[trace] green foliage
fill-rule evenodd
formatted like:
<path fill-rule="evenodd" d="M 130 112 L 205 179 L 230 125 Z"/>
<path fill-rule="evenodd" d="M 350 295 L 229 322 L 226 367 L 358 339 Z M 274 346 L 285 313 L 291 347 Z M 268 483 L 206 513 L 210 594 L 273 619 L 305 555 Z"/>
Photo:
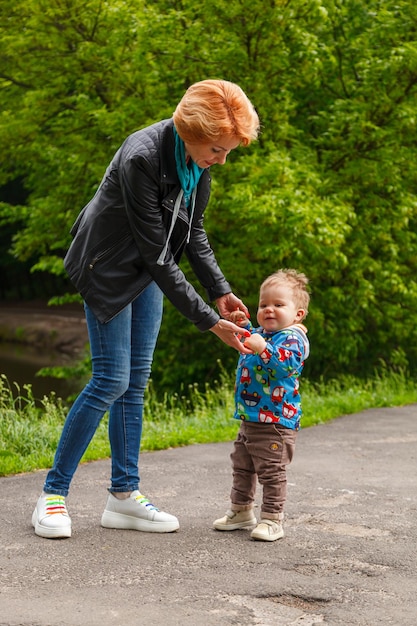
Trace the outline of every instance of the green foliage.
<path fill-rule="evenodd" d="M 239 427 L 239 421 L 233 419 L 233 385 L 222 371 L 220 378 L 201 392 L 196 385 L 191 385 L 184 395 L 166 394 L 161 398 L 151 386 L 146 396 L 144 410 L 144 423 L 141 450 L 158 450 L 199 443 L 213 443 L 233 440 Z M 4 376 L 0 376 L 0 476 L 46 468 L 51 466 L 63 423 L 66 409 L 60 400 L 53 395 L 43 398 L 42 407 L 36 407 L 30 385 L 19 391 L 18 398 Z M 303 428 L 326 422 L 343 415 L 359 412 L 369 408 L 396 406 L 417 402 L 417 386 L 410 383 L 407 375 L 401 372 L 397 373 L 388 372 L 365 381 L 349 377 L 311 383 L 306 381 L 302 384 L 304 414 L 302 420 Z M 107 433 L 108 419 L 107 414 L 101 422 L 82 460 L 90 461 L 108 457 L 110 453 Z"/>
<path fill-rule="evenodd" d="M 37 407 L 30 385 L 25 385 L 22 390 L 16 385 L 10 386 L 5 376 L 0 375 L 0 475 L 7 475 L 12 473 L 29 471 L 39 467 L 45 467 L 50 466 L 53 458 L 53 448 L 57 446 L 64 419 L 64 408 L 60 399 L 56 399 L 53 393 L 49 398 L 43 398 L 41 407 Z"/>
<path fill-rule="evenodd" d="M 20 178 L 29 195 L 25 205 L 0 204 L 0 224 L 16 225 L 11 254 L 22 260 L 33 259 L 33 270 L 62 275 L 62 256 L 70 241 L 69 228 L 84 203 L 91 197 L 112 155 L 127 134 L 144 125 L 170 115 L 189 83 L 208 77 L 229 79 L 241 85 L 258 109 L 263 126 L 260 140 L 249 148 L 235 151 L 224 168 L 213 168 L 213 192 L 205 223 L 219 262 L 235 291 L 247 302 L 255 319 L 259 282 L 279 266 L 297 267 L 311 278 L 312 300 L 308 323 L 312 352 L 305 373 L 313 379 L 338 372 L 366 375 L 383 366 L 415 370 L 417 361 L 417 271 L 416 174 L 417 5 L 410 0 L 269 0 L 154 1 L 132 0 L 4 0 L 0 7 L 0 147 L 1 151 L 0 184 Z M 154 383 L 161 388 L 181 390 L 192 382 L 209 383 L 219 374 L 219 359 L 232 376 L 236 355 L 208 333 L 201 335 L 168 304 L 154 364 Z M 195 281 L 185 262 L 186 274 Z"/>

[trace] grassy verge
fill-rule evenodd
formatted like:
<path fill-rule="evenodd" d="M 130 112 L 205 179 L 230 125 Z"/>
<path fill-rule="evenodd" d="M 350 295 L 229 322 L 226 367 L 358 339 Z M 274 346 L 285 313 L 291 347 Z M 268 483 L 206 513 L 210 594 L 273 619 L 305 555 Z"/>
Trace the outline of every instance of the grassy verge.
<path fill-rule="evenodd" d="M 233 439 L 239 426 L 239 422 L 231 418 L 233 411 L 233 392 L 229 381 L 225 378 L 201 393 L 195 388 L 191 388 L 187 397 L 173 395 L 158 399 L 152 391 L 148 393 L 145 406 L 142 450 L 157 450 L 199 443 L 229 441 Z M 63 402 L 53 394 L 43 399 L 41 408 L 36 406 L 30 385 L 25 385 L 16 398 L 16 385 L 12 388 L 4 376 L 0 376 L 0 476 L 25 472 L 51 467 L 67 409 Z M 304 413 L 302 421 L 303 429 L 344 415 L 359 412 L 368 408 L 395 406 L 417 403 L 417 383 L 413 385 L 403 374 L 386 373 L 366 381 L 347 378 L 317 383 L 302 381 L 302 392 Z M 89 461 L 108 457 L 110 453 L 107 432 L 107 415 L 102 421 L 82 460 Z"/>

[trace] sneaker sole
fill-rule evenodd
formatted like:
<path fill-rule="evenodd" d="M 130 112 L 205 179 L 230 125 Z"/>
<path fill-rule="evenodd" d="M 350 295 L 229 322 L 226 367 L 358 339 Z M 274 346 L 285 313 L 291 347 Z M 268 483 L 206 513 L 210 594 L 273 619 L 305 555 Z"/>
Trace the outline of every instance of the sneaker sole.
<path fill-rule="evenodd" d="M 35 530 L 35 534 L 43 538 L 54 539 L 67 538 L 71 538 L 71 524 L 67 527 L 52 528 L 44 526 L 38 522 L 36 514 L 36 510 L 32 517 L 32 524 Z"/>
<path fill-rule="evenodd" d="M 253 520 L 249 520 L 245 522 L 226 524 L 213 524 L 214 529 L 222 531 L 231 531 L 249 527 L 257 524 L 257 522 L 256 518 L 251 519 Z"/>
<path fill-rule="evenodd" d="M 179 529 L 179 524 L 178 520 L 173 521 L 157 522 L 138 518 L 122 514 L 105 511 L 102 516 L 101 521 L 101 526 L 105 528 L 115 529 L 136 530 L 146 532 L 168 533 L 173 532 Z"/>
<path fill-rule="evenodd" d="M 268 541 L 270 542 L 278 540 L 284 537 L 284 532 L 273 535 L 257 534 L 254 529 L 251 534 L 251 538 L 255 540 L 262 541 Z"/>

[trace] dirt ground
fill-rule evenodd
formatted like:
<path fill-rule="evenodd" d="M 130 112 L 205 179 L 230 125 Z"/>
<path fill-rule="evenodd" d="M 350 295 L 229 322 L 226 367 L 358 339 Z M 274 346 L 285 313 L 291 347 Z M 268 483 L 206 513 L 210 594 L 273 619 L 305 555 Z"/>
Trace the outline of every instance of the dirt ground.
<path fill-rule="evenodd" d="M 32 302 L 0 302 L 0 341 L 26 344 L 42 349 L 55 350 L 71 356 L 81 354 L 88 340 L 87 329 L 83 310 L 81 305 L 67 305 L 56 307 L 49 307 L 45 301 L 36 301 Z"/>

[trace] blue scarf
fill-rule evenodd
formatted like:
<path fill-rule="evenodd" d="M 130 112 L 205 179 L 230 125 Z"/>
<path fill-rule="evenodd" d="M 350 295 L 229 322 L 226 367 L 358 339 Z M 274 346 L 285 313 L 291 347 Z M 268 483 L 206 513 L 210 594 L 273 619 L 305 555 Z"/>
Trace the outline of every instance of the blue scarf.
<path fill-rule="evenodd" d="M 187 207 L 189 207 L 192 192 L 197 185 L 204 169 L 199 167 L 190 158 L 188 166 L 185 157 L 185 146 L 183 141 L 179 136 L 174 125 L 173 129 L 175 138 L 175 153 L 176 167 L 181 186 L 184 192 L 184 199 Z"/>

